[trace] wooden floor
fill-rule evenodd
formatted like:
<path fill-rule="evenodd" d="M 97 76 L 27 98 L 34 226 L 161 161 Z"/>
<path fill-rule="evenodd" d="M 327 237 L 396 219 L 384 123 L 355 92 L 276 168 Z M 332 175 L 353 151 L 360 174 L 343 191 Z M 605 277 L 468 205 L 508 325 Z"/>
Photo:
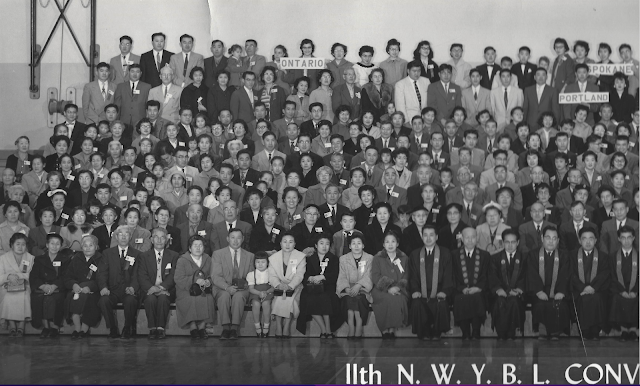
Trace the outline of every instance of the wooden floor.
<path fill-rule="evenodd" d="M 489 338 L 473 341 L 463 341 L 458 338 L 446 338 L 438 342 L 425 342 L 412 338 L 401 338 L 391 341 L 374 338 L 368 338 L 358 341 L 339 339 L 329 341 L 316 338 L 294 338 L 287 340 L 244 338 L 234 341 L 221 341 L 213 338 L 195 343 L 186 337 L 170 337 L 162 341 L 150 341 L 141 336 L 130 340 L 110 340 L 102 336 L 73 341 L 67 335 L 55 340 L 42 340 L 35 336 L 12 338 L 5 335 L 0 337 L 0 384 L 221 384 L 241 383 L 278 384 L 296 383 L 315 384 L 343 384 L 347 382 L 346 363 L 368 367 L 370 363 L 380 372 L 382 384 L 398 383 L 398 364 L 402 364 L 408 372 L 414 364 L 414 380 L 424 384 L 436 382 L 431 365 L 456 365 L 450 383 L 477 384 L 472 365 L 480 369 L 485 365 L 480 384 L 501 384 L 510 380 L 503 378 L 503 365 L 509 363 L 515 366 L 517 379 L 524 384 L 533 384 L 533 365 L 538 365 L 538 382 L 549 380 L 549 384 L 566 384 L 565 369 L 573 363 L 627 364 L 632 375 L 638 362 L 638 342 L 621 343 L 612 338 L 586 343 L 587 356 L 579 338 L 565 338 L 556 343 L 529 338 L 504 342 Z M 575 379 L 582 379 L 582 370 L 576 369 L 569 374 Z M 632 382 L 628 381 L 622 370 L 623 383 L 638 383 L 638 377 Z M 405 377 L 402 382 L 409 383 Z"/>

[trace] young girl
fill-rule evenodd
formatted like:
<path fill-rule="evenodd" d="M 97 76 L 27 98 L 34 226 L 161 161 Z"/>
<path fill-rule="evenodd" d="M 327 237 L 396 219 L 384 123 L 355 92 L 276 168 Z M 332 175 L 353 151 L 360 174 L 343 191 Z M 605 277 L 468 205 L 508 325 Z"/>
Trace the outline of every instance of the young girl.
<path fill-rule="evenodd" d="M 34 157 L 29 152 L 30 141 L 28 137 L 24 136 L 20 136 L 15 142 L 16 148 L 16 153 L 8 156 L 6 163 L 7 168 L 14 170 L 15 174 L 16 182 L 19 183 L 23 175 L 31 171 L 31 163 Z"/>
<path fill-rule="evenodd" d="M 486 124 L 487 121 L 492 118 L 491 113 L 487 110 L 486 109 L 478 112 L 475 118 L 478 123 L 479 124 L 475 127 L 477 131 L 478 129 L 478 134 L 480 135 L 485 134 L 485 130 Z M 514 139 L 516 138 L 511 138 Z"/>
<path fill-rule="evenodd" d="M 398 221 L 395 222 L 395 226 L 396 225 L 403 231 L 410 225 L 411 215 L 411 208 L 407 205 L 402 205 L 398 207 Z"/>
<path fill-rule="evenodd" d="M 228 52 L 230 55 L 226 69 L 230 72 L 230 76 L 229 85 L 238 88 L 242 85 L 241 81 L 243 72 L 247 71 L 247 67 L 243 65 L 241 55 L 243 50 L 241 46 L 236 43 L 229 48 Z"/>
<path fill-rule="evenodd" d="M 268 254 L 263 251 L 258 251 L 254 257 L 254 262 L 255 270 L 248 273 L 246 279 L 249 286 L 249 301 L 252 307 L 253 318 L 257 337 L 262 338 L 267 338 L 269 334 L 271 310 L 271 301 L 273 297 L 274 288 L 269 283 L 269 273 L 267 269 L 269 265 Z M 262 318 L 260 314 L 262 308 Z"/>
<path fill-rule="evenodd" d="M 369 302 L 370 292 L 372 288 L 371 273 L 371 264 L 373 256 L 364 251 L 364 238 L 361 232 L 355 231 L 352 235 L 347 238 L 347 242 L 351 251 L 345 255 L 340 257 L 339 269 L 339 273 L 336 285 L 336 293 L 341 299 L 343 313 L 349 327 L 347 339 L 358 339 L 362 337 L 363 331 L 363 325 L 367 323 L 369 312 Z"/>
<path fill-rule="evenodd" d="M 394 166 L 391 153 L 392 153 L 391 149 L 387 148 L 385 148 L 380 151 L 380 161 L 381 163 L 377 165 L 383 172 L 388 168 Z"/>
<path fill-rule="evenodd" d="M 93 141 L 97 143 L 98 141 L 98 131 L 97 127 L 93 124 L 88 124 L 90 125 L 86 126 L 83 133 L 85 138 L 89 138 L 93 140 Z"/>
<path fill-rule="evenodd" d="M 29 233 L 29 244 L 31 248 L 31 253 L 35 256 L 39 256 L 45 253 L 46 249 L 46 235 L 53 233 L 59 234 L 61 228 L 58 226 L 53 224 L 54 222 L 55 212 L 53 207 L 46 207 L 40 211 L 40 216 L 39 221 L 41 225 L 33 229 Z"/>
<path fill-rule="evenodd" d="M 103 139 L 112 137 L 112 135 L 110 129 L 110 125 L 108 121 L 104 120 L 98 123 L 97 131 L 98 131 L 96 142 L 98 142 L 102 140 Z"/>
<path fill-rule="evenodd" d="M 200 151 L 198 147 L 198 142 L 196 138 L 192 137 L 188 139 L 188 157 L 191 158 L 195 156 L 200 154 Z"/>
<path fill-rule="evenodd" d="M 212 177 L 209 181 L 207 187 L 210 194 L 205 197 L 203 201 L 203 206 L 204 206 L 210 209 L 213 209 L 220 205 L 220 203 L 216 197 L 216 193 L 218 189 L 223 185 L 220 179 L 216 177 Z"/>
<path fill-rule="evenodd" d="M 200 137 L 200 135 L 205 134 L 212 135 L 212 130 L 207 121 L 207 117 L 206 115 L 202 113 L 198 113 L 195 118 L 195 130 L 194 137 Z"/>

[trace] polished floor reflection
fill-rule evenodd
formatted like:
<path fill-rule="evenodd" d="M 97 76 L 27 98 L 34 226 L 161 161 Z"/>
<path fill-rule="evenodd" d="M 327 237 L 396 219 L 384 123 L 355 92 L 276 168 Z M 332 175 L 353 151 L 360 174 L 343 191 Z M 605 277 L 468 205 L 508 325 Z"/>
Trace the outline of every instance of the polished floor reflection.
<path fill-rule="evenodd" d="M 467 342 L 456 338 L 444 339 L 438 342 L 425 342 L 407 338 L 390 341 L 373 338 L 356 341 L 341 339 L 329 341 L 312 338 L 297 338 L 286 340 L 243 338 L 236 341 L 220 341 L 216 339 L 193 343 L 187 338 L 175 337 L 160 341 L 148 341 L 145 337 L 124 341 L 120 340 L 110 341 L 105 337 L 93 337 L 80 341 L 72 341 L 66 336 L 56 341 L 40 340 L 36 335 L 19 339 L 2 336 L 0 342 L 0 383 L 7 384 L 213 384 L 226 383 L 247 384 L 251 383 L 272 384 L 302 383 L 313 384 L 344 384 L 347 380 L 346 364 L 351 364 L 350 373 L 354 366 L 368 368 L 370 363 L 381 375 L 382 383 L 397 383 L 398 363 L 408 371 L 414 363 L 413 378 L 423 384 L 435 382 L 432 365 L 439 369 L 440 364 L 457 365 L 450 382 L 477 383 L 472 364 L 478 369 L 485 365 L 480 382 L 498 384 L 510 380 L 502 378 L 505 363 L 513 364 L 514 374 L 523 383 L 533 383 L 533 366 L 538 366 L 538 380 L 554 383 L 566 383 L 564 376 L 566 368 L 573 363 L 628 363 L 632 374 L 638 362 L 638 344 L 608 339 L 586 343 L 587 358 L 580 339 L 564 339 L 559 342 L 543 342 L 533 339 L 518 340 L 514 342 L 500 342 L 494 339 Z M 572 373 L 573 379 L 581 379 L 582 373 L 577 369 Z"/>

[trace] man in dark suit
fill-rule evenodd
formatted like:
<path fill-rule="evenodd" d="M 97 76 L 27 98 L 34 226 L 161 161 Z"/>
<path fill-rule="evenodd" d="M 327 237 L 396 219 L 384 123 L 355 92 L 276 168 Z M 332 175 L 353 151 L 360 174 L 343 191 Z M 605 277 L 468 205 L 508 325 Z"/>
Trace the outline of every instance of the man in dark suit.
<path fill-rule="evenodd" d="M 557 122 L 560 118 L 560 106 L 558 102 L 558 91 L 553 87 L 546 85 L 547 71 L 543 68 L 538 68 L 535 72 L 535 84 L 524 89 L 524 104 L 523 109 L 525 121 L 529 124 L 531 133 L 539 128 L 538 120 L 542 112 L 552 112 Z"/>
<path fill-rule="evenodd" d="M 597 239 L 598 235 L 597 226 L 593 223 L 584 219 L 586 213 L 585 206 L 581 201 L 574 201 L 571 205 L 570 211 L 572 220 L 571 222 L 565 222 L 560 225 L 559 233 L 560 239 L 560 249 L 567 251 L 572 251 L 578 249 L 580 246 L 578 233 L 580 229 L 587 228 L 592 228 Z"/>
<path fill-rule="evenodd" d="M 188 241 L 191 236 L 197 235 L 201 236 L 205 240 L 204 245 L 204 253 L 211 255 L 213 249 L 210 241 L 213 231 L 213 225 L 203 219 L 203 214 L 202 205 L 198 204 L 191 204 L 187 212 L 187 221 L 179 224 L 176 227 L 180 232 L 182 251 L 180 252 L 184 253 L 188 252 L 188 248 L 189 246 Z"/>
<path fill-rule="evenodd" d="M 556 227 L 556 225 L 544 219 L 545 215 L 545 208 L 541 203 L 537 202 L 530 206 L 530 213 L 532 220 L 524 223 L 519 226 L 518 230 L 520 238 L 520 244 L 519 249 L 525 253 L 532 250 L 539 250 L 542 246 L 542 231 L 546 226 Z"/>
<path fill-rule="evenodd" d="M 294 148 L 290 150 L 289 141 L 287 138 L 281 145 L 285 145 L 286 147 L 291 153 L 287 155 L 284 170 L 285 174 L 293 170 L 296 170 L 300 168 L 300 159 L 302 155 L 308 155 L 312 158 L 313 164 L 312 168 L 310 172 L 315 174 L 317 169 L 324 165 L 324 159 L 317 154 L 311 151 L 311 137 L 307 134 L 300 134 L 296 140 Z M 294 124 L 288 126 L 293 129 Z"/>
<path fill-rule="evenodd" d="M 479 71 L 482 78 L 480 82 L 480 86 L 491 91 L 494 78 L 499 73 L 500 69 L 499 65 L 495 64 L 496 56 L 496 52 L 494 48 L 489 46 L 484 49 L 484 53 L 485 63 L 477 67 L 478 71 Z"/>
<path fill-rule="evenodd" d="M 430 145 L 427 149 L 427 153 L 431 154 L 431 159 L 433 160 L 432 165 L 433 168 L 439 171 L 444 168 L 450 166 L 450 154 L 443 149 L 444 141 L 444 134 L 439 132 L 434 132 L 431 136 Z"/>
<path fill-rule="evenodd" d="M 523 90 L 535 84 L 537 80 L 534 81 L 534 77 L 537 72 L 537 66 L 534 64 L 529 62 L 530 54 L 530 50 L 528 46 L 524 46 L 519 49 L 518 55 L 520 62 L 515 64 L 511 68 L 511 72 L 517 77 L 518 81 L 518 86 Z M 546 82 L 546 75 L 545 80 Z"/>
<path fill-rule="evenodd" d="M 338 134 L 332 134 L 330 138 L 331 145 L 332 149 L 332 153 L 327 155 L 323 157 L 324 165 L 331 167 L 331 158 L 333 154 L 342 154 L 344 162 L 344 167 L 349 170 L 351 163 L 352 155 L 348 154 L 343 151 L 344 141 L 342 135 Z"/>
<path fill-rule="evenodd" d="M 327 232 L 327 229 L 330 235 L 342 230 L 340 222 L 343 214 L 349 212 L 348 208 L 338 203 L 341 197 L 340 189 L 337 185 L 331 184 L 325 188 L 325 193 L 326 203 L 319 206 L 319 223 Z"/>
<path fill-rule="evenodd" d="M 179 256 L 177 252 L 165 248 L 169 236 L 166 229 L 157 227 L 152 232 L 152 242 L 154 247 L 140 255 L 138 265 L 138 280 L 148 322 L 149 334 L 149 339 L 165 339 L 165 329 L 169 316 L 171 303 L 175 301 L 176 294 L 174 278 L 175 270 Z"/>
<path fill-rule="evenodd" d="M 614 214 L 614 218 L 609 219 L 602 224 L 602 237 L 600 241 L 600 249 L 604 252 L 612 256 L 617 252 L 621 245 L 618 235 L 618 230 L 625 226 L 632 227 L 636 236 L 639 231 L 639 224 L 638 222 L 627 217 L 629 209 L 629 203 L 622 199 L 618 199 L 613 202 L 612 206 Z"/>
<path fill-rule="evenodd" d="M 237 228 L 231 228 L 226 238 L 228 246 L 219 249 L 213 252 L 211 277 L 214 285 L 213 292 L 223 329 L 220 340 L 237 339 L 244 312 L 244 307 L 249 296 L 248 286 L 245 277 L 254 270 L 254 254 L 241 247 L 245 244 L 243 231 Z"/>
<path fill-rule="evenodd" d="M 556 174 L 555 159 L 557 154 L 565 154 L 567 162 L 567 168 L 575 167 L 577 162 L 577 158 L 576 153 L 568 150 L 569 139 L 567 133 L 563 132 L 559 132 L 554 139 L 556 139 L 552 142 L 556 145 L 555 149 L 551 151 L 548 150 L 544 167 L 545 171 L 551 176 Z"/>
<path fill-rule="evenodd" d="M 462 133 L 459 133 L 455 121 L 451 119 L 447 119 L 444 124 L 444 128 L 445 133 L 443 150 L 450 155 L 452 151 L 457 150 L 465 145 L 464 141 L 462 138 Z"/>
<path fill-rule="evenodd" d="M 217 78 L 219 73 L 225 70 L 227 65 L 228 59 L 224 54 L 224 43 L 220 40 L 217 39 L 212 41 L 210 49 L 213 55 L 214 56 L 204 59 L 205 73 L 205 78 L 204 82 L 206 86 L 210 89 L 217 83 Z"/>
<path fill-rule="evenodd" d="M 240 87 L 231 95 L 230 106 L 232 116 L 236 119 L 241 119 L 248 123 L 254 119 L 254 103 L 258 101 L 258 96 L 254 93 L 253 88 L 256 81 L 256 75 L 249 71 L 243 73 L 244 86 Z"/>
<path fill-rule="evenodd" d="M 94 178 L 93 172 L 86 170 L 79 170 L 76 178 L 79 185 L 79 189 L 69 189 L 67 192 L 67 199 L 65 203 L 65 206 L 72 208 L 79 206 L 86 207 L 91 199 L 95 198 L 96 189 L 92 185 Z"/>
<path fill-rule="evenodd" d="M 536 189 L 539 184 L 543 182 L 544 172 L 542 166 L 536 166 L 530 169 L 530 175 L 532 182 L 528 184 L 521 187 L 522 198 L 523 200 L 523 215 L 525 215 L 524 210 L 529 207 L 533 205 L 533 203 L 537 201 Z"/>
<path fill-rule="evenodd" d="M 129 80 L 119 84 L 116 88 L 114 102 L 118 107 L 120 111 L 120 120 L 126 124 L 131 126 L 135 126 L 137 122 L 145 116 L 146 104 L 151 86 L 148 84 L 139 80 L 142 74 L 140 64 L 133 64 L 129 66 Z"/>
<path fill-rule="evenodd" d="M 218 223 L 213 226 L 211 238 L 211 243 L 213 251 L 223 248 L 228 247 L 229 243 L 228 239 L 229 231 L 234 228 L 237 228 L 241 230 L 244 236 L 242 247 L 247 250 L 250 248 L 248 247 L 252 230 L 252 226 L 247 223 L 238 219 L 239 210 L 237 208 L 235 201 L 229 200 L 223 204 L 223 210 L 225 221 Z"/>
<path fill-rule="evenodd" d="M 361 103 L 360 96 L 361 88 L 356 85 L 356 77 L 355 70 L 351 67 L 344 70 L 344 78 L 345 82 L 335 87 L 331 96 L 332 102 L 332 107 L 334 111 L 341 105 L 348 105 L 351 109 L 351 119 L 359 119 L 361 112 Z"/>
<path fill-rule="evenodd" d="M 308 134 L 312 139 L 319 135 L 319 129 L 321 125 L 322 117 L 324 110 L 323 104 L 319 102 L 314 102 L 309 105 L 309 110 L 311 119 L 305 121 L 301 123 L 299 129 L 301 134 Z"/>
<path fill-rule="evenodd" d="M 259 181 L 261 173 L 256 170 L 251 168 L 251 157 L 248 149 L 242 149 L 237 153 L 237 157 L 239 169 L 235 170 L 231 181 L 240 186 L 246 190 L 252 187 Z"/>
<path fill-rule="evenodd" d="M 381 137 L 377 138 L 374 143 L 375 146 L 379 151 L 385 148 L 389 148 L 389 149 L 393 150 L 397 147 L 396 140 L 394 133 L 393 127 L 391 122 L 383 122 L 380 129 L 381 133 Z"/>
<path fill-rule="evenodd" d="M 83 123 L 77 121 L 78 111 L 78 106 L 72 103 L 70 103 L 65 105 L 64 110 L 65 121 L 64 123 L 68 129 L 68 133 L 69 137 L 73 143 L 73 146 L 70 153 L 72 156 L 79 153 L 81 151 L 82 139 L 84 136 L 84 131 L 87 126 Z"/>
<path fill-rule="evenodd" d="M 138 269 L 139 264 L 135 264 L 141 252 L 128 246 L 131 236 L 131 232 L 128 226 L 123 225 L 118 227 L 114 233 L 118 245 L 105 250 L 98 268 L 97 277 L 98 286 L 100 290 L 100 297 L 98 305 L 110 331 L 109 338 L 116 338 L 120 336 L 114 308 L 118 303 L 123 303 L 125 322 L 121 337 L 125 339 L 130 339 L 132 330 L 135 326 L 139 300 Z"/>
<path fill-rule="evenodd" d="M 450 116 L 453 110 L 457 106 L 462 106 L 461 97 L 462 99 L 461 87 L 451 82 L 452 68 L 449 64 L 444 64 L 440 66 L 440 82 L 431 83 L 428 87 L 427 94 L 427 106 L 435 109 L 438 113 L 438 117 L 443 125 Z"/>
<path fill-rule="evenodd" d="M 203 191 L 201 187 L 197 185 L 192 185 L 187 189 L 187 193 L 189 200 L 187 204 L 177 207 L 174 212 L 174 220 L 173 225 L 176 226 L 185 222 L 188 222 L 188 210 L 191 205 L 200 204 L 201 206 L 204 196 Z M 202 207 L 202 218 L 207 220 L 208 216 L 209 208 L 205 207 Z"/>
<path fill-rule="evenodd" d="M 153 49 L 142 54 L 140 58 L 140 65 L 142 72 L 141 80 L 149 85 L 153 88 L 161 85 L 162 83 L 160 76 L 160 70 L 165 66 L 169 64 L 172 53 L 164 49 L 166 36 L 162 33 L 154 33 L 152 36 L 152 43 Z"/>

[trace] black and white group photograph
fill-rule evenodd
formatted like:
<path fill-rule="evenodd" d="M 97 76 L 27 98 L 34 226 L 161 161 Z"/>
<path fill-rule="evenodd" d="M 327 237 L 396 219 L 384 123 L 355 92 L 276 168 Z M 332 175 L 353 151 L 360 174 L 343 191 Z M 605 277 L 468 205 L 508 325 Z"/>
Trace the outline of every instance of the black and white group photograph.
<path fill-rule="evenodd" d="M 470 384 L 485 385 L 636 384 L 640 383 L 639 303 L 640 1 L 630 0 L 2 0 L 0 27 L 7 48 L 0 52 L 3 91 L 0 102 L 0 384 Z"/>

